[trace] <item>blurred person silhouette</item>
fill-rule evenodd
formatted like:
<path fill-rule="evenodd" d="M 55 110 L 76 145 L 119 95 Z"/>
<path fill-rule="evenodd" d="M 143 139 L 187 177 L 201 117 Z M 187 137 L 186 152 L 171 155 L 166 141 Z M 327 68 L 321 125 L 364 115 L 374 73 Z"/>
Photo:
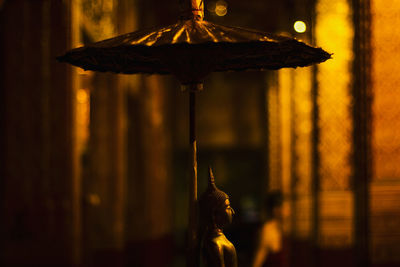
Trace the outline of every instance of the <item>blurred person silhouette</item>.
<path fill-rule="evenodd" d="M 254 256 L 252 267 L 278 267 L 282 266 L 283 259 L 282 246 L 281 212 L 282 202 L 283 198 L 282 193 L 277 191 L 274 191 L 267 194 L 265 201 L 265 220 L 260 229 L 258 237 L 259 237 Z"/>

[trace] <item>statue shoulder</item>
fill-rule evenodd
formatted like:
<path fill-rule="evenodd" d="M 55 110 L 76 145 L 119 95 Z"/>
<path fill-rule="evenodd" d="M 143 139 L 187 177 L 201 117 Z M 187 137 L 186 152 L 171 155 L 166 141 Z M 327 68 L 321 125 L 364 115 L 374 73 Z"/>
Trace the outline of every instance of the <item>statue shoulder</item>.
<path fill-rule="evenodd" d="M 205 244 L 205 247 L 207 247 L 209 251 L 216 252 L 222 252 L 224 245 L 223 241 L 222 243 L 220 237 L 213 237 L 208 239 Z"/>
<path fill-rule="evenodd" d="M 206 266 L 211 267 L 221 267 L 225 266 L 224 263 L 224 249 L 221 243 L 214 239 L 207 240 L 207 244 L 205 244 L 205 253 L 204 255 L 206 259 Z"/>

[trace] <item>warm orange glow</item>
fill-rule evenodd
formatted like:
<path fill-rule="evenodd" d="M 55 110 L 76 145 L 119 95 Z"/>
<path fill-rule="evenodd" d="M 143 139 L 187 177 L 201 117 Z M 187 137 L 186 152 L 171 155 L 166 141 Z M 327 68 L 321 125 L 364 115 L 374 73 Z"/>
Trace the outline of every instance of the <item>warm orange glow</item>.
<path fill-rule="evenodd" d="M 350 94 L 351 84 L 351 66 L 353 58 L 353 29 L 350 6 L 348 0 L 318 0 L 316 8 L 316 29 L 315 29 L 317 45 L 334 54 L 332 59 L 318 66 L 318 95 L 320 142 L 319 142 L 321 195 L 320 244 L 325 247 L 339 247 L 349 246 L 353 243 L 352 200 L 349 184 L 352 171 L 350 162 L 352 145 L 351 98 Z M 336 210 L 336 206 L 341 207 L 346 202 L 346 206 Z"/>
<path fill-rule="evenodd" d="M 77 93 L 77 100 L 79 104 L 84 104 L 88 103 L 89 99 L 89 95 L 87 91 L 84 89 L 79 89 Z"/>
<path fill-rule="evenodd" d="M 87 89 L 81 89 L 83 88 L 77 90 L 76 99 L 76 134 L 77 138 L 76 139 L 78 147 L 79 153 L 83 153 L 86 147 L 87 142 L 89 137 L 89 133 L 90 111 L 90 97 L 89 93 Z"/>
<path fill-rule="evenodd" d="M 394 25 L 400 25 L 400 4 L 397 0 L 378 1 L 374 0 L 372 5 L 373 9 L 373 61 L 373 84 L 374 96 L 373 109 L 374 119 L 373 140 L 375 169 L 374 179 L 396 180 L 400 181 L 400 131 L 400 101 L 398 89 L 400 82 L 399 72 L 396 70 L 400 68 L 400 56 L 397 45 L 400 41 L 400 34 L 395 30 Z"/>
<path fill-rule="evenodd" d="M 279 98 L 279 89 L 278 78 L 279 72 L 274 72 L 270 74 L 268 88 L 267 93 L 268 95 L 267 100 L 268 102 L 267 106 L 268 108 L 266 116 L 268 117 L 268 124 L 269 134 L 268 132 L 269 142 L 268 152 L 269 154 L 269 164 L 268 168 L 269 172 L 269 181 L 268 188 L 273 191 L 281 190 L 280 167 L 280 154 L 281 150 L 280 145 L 280 108 L 278 100 Z"/>
<path fill-rule="evenodd" d="M 292 179 L 291 175 L 292 169 L 292 161 L 291 163 L 292 156 L 291 152 L 292 138 L 291 134 L 292 132 L 291 126 L 292 121 L 291 114 L 292 109 L 291 96 L 292 85 L 291 81 L 292 69 L 284 69 L 279 71 L 279 82 L 280 90 L 279 94 L 280 112 L 280 132 L 281 154 L 281 170 L 282 191 L 285 197 L 291 195 L 291 187 Z M 283 230 L 285 233 L 289 233 L 291 229 L 291 224 L 290 215 L 291 213 L 290 198 L 285 198 L 283 202 Z"/>
<path fill-rule="evenodd" d="M 116 29 L 114 21 L 114 0 L 93 1 L 89 0 L 76 0 L 80 4 L 82 12 L 82 27 L 86 29 L 86 32 L 90 34 L 92 41 L 97 41 L 114 36 L 116 32 Z"/>
<path fill-rule="evenodd" d="M 311 180 L 311 175 L 312 159 L 311 150 L 312 120 L 312 102 L 311 98 L 312 78 L 312 68 L 302 68 L 293 71 L 293 93 L 293 120 L 294 118 L 293 132 L 295 137 L 294 150 L 296 160 L 294 170 L 297 178 L 296 185 L 296 189 L 297 200 L 295 204 L 296 213 L 295 214 L 296 218 L 295 219 L 294 232 L 297 238 L 306 239 L 310 237 L 312 228 L 311 221 L 312 223 Z"/>
<path fill-rule="evenodd" d="M 353 57 L 352 47 L 353 37 L 353 30 L 350 18 L 350 8 L 347 0 L 338 0 L 333 2 L 328 0 L 319 0 L 317 7 L 317 16 L 316 35 L 317 45 L 323 47 L 328 51 L 334 53 L 333 59 L 328 61 L 323 64 L 318 65 L 318 74 L 319 96 L 318 100 L 320 115 L 320 144 L 322 176 L 322 189 L 326 190 L 347 188 L 351 171 L 350 164 L 348 160 L 351 152 L 351 137 L 352 125 L 350 111 L 351 98 L 349 93 L 351 84 L 351 64 Z"/>
<path fill-rule="evenodd" d="M 296 195 L 296 200 L 293 204 L 291 198 L 286 197 L 283 204 L 283 226 L 285 234 L 295 233 L 296 237 L 304 240 L 310 237 L 312 227 L 311 176 L 312 157 L 311 159 L 312 109 L 311 92 L 312 71 L 309 67 L 300 69 L 286 69 L 279 71 L 279 127 L 279 142 L 274 141 L 281 145 L 277 149 L 272 140 L 270 143 L 270 160 L 279 157 L 281 161 L 280 169 L 273 174 L 281 177 L 281 187 L 285 196 Z M 276 128 L 272 125 L 270 119 L 270 139 Z M 274 103 L 270 93 L 270 105 Z M 274 162 L 270 162 L 270 166 L 274 166 Z M 277 111 L 271 109 L 270 113 Z"/>
<path fill-rule="evenodd" d="M 74 262 L 76 263 L 80 262 L 81 256 L 81 231 L 82 219 L 81 217 L 82 213 L 81 209 L 82 201 L 81 191 L 82 181 L 81 155 L 82 155 L 84 141 L 79 135 L 79 128 L 76 117 L 76 112 L 77 112 L 75 103 L 72 104 L 75 109 L 74 127 L 75 129 L 75 142 L 73 150 L 74 152 L 74 162 L 72 186 L 74 190 L 73 195 L 75 196 L 72 202 L 72 210 L 76 211 L 72 215 L 73 229 L 75 229 L 73 233 L 74 245 L 73 254 Z M 71 41 L 70 43 L 71 47 L 76 47 L 80 46 L 80 40 L 81 36 L 80 31 L 80 6 L 77 0 L 71 1 L 71 25 Z M 80 86 L 80 81 L 78 72 L 78 68 L 74 68 L 71 74 L 72 93 L 75 94 Z"/>
<path fill-rule="evenodd" d="M 101 200 L 99 196 L 100 195 L 95 194 L 91 193 L 93 194 L 88 194 L 88 198 L 87 200 L 91 205 L 96 206 L 100 205 L 101 204 Z"/>
<path fill-rule="evenodd" d="M 373 263 L 400 262 L 400 232 L 399 227 L 400 223 L 398 214 L 400 214 L 400 130 L 400 99 L 398 89 L 400 82 L 399 72 L 400 68 L 400 55 L 398 51 L 398 45 L 400 41 L 400 33 L 395 29 L 400 23 L 400 3 L 396 0 L 389 0 L 383 1 L 371 0 L 372 50 L 372 85 L 373 97 L 372 112 L 373 116 L 372 131 L 373 164 L 373 179 L 370 190 L 371 196 L 371 254 Z"/>
<path fill-rule="evenodd" d="M 354 199 L 352 191 L 348 190 L 338 191 L 329 191 L 321 194 L 320 205 L 320 232 L 319 241 L 322 247 L 338 248 L 349 247 L 353 242 L 353 235 Z"/>

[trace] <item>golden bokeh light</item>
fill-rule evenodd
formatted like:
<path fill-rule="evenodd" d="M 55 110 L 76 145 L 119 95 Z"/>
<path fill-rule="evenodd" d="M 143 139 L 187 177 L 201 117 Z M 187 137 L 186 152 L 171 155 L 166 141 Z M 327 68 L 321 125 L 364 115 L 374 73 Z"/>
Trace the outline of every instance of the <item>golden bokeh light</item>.
<path fill-rule="evenodd" d="M 87 91 L 84 89 L 78 89 L 77 95 L 76 95 L 78 103 L 83 104 L 87 103 L 89 99 L 89 95 Z"/>
<path fill-rule="evenodd" d="M 215 13 L 219 16 L 225 16 L 227 13 L 227 3 L 225 1 L 221 0 L 217 1 L 215 8 Z"/>
<path fill-rule="evenodd" d="M 299 33 L 303 33 L 306 32 L 307 27 L 306 26 L 305 22 L 301 21 L 296 21 L 293 26 L 295 31 Z"/>
<path fill-rule="evenodd" d="M 79 88 L 76 92 L 76 118 L 77 128 L 76 126 L 77 141 L 79 144 L 80 149 L 83 149 L 88 139 L 89 135 L 90 112 L 90 95 L 88 90 L 83 88 Z"/>

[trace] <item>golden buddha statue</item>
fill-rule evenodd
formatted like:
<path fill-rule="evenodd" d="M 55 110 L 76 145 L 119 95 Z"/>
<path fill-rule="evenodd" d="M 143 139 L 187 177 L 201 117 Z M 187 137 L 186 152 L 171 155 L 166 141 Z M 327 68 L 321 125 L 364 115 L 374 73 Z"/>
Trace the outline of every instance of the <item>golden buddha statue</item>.
<path fill-rule="evenodd" d="M 203 258 L 207 267 L 237 267 L 237 257 L 235 248 L 231 242 L 226 237 L 223 232 L 223 228 L 228 224 L 231 223 L 234 212 L 230 205 L 229 198 L 227 194 L 217 188 L 215 184 L 215 180 L 211 168 L 209 168 L 209 177 L 208 186 L 205 192 L 201 196 L 199 200 L 201 229 L 202 243 L 202 250 Z"/>

